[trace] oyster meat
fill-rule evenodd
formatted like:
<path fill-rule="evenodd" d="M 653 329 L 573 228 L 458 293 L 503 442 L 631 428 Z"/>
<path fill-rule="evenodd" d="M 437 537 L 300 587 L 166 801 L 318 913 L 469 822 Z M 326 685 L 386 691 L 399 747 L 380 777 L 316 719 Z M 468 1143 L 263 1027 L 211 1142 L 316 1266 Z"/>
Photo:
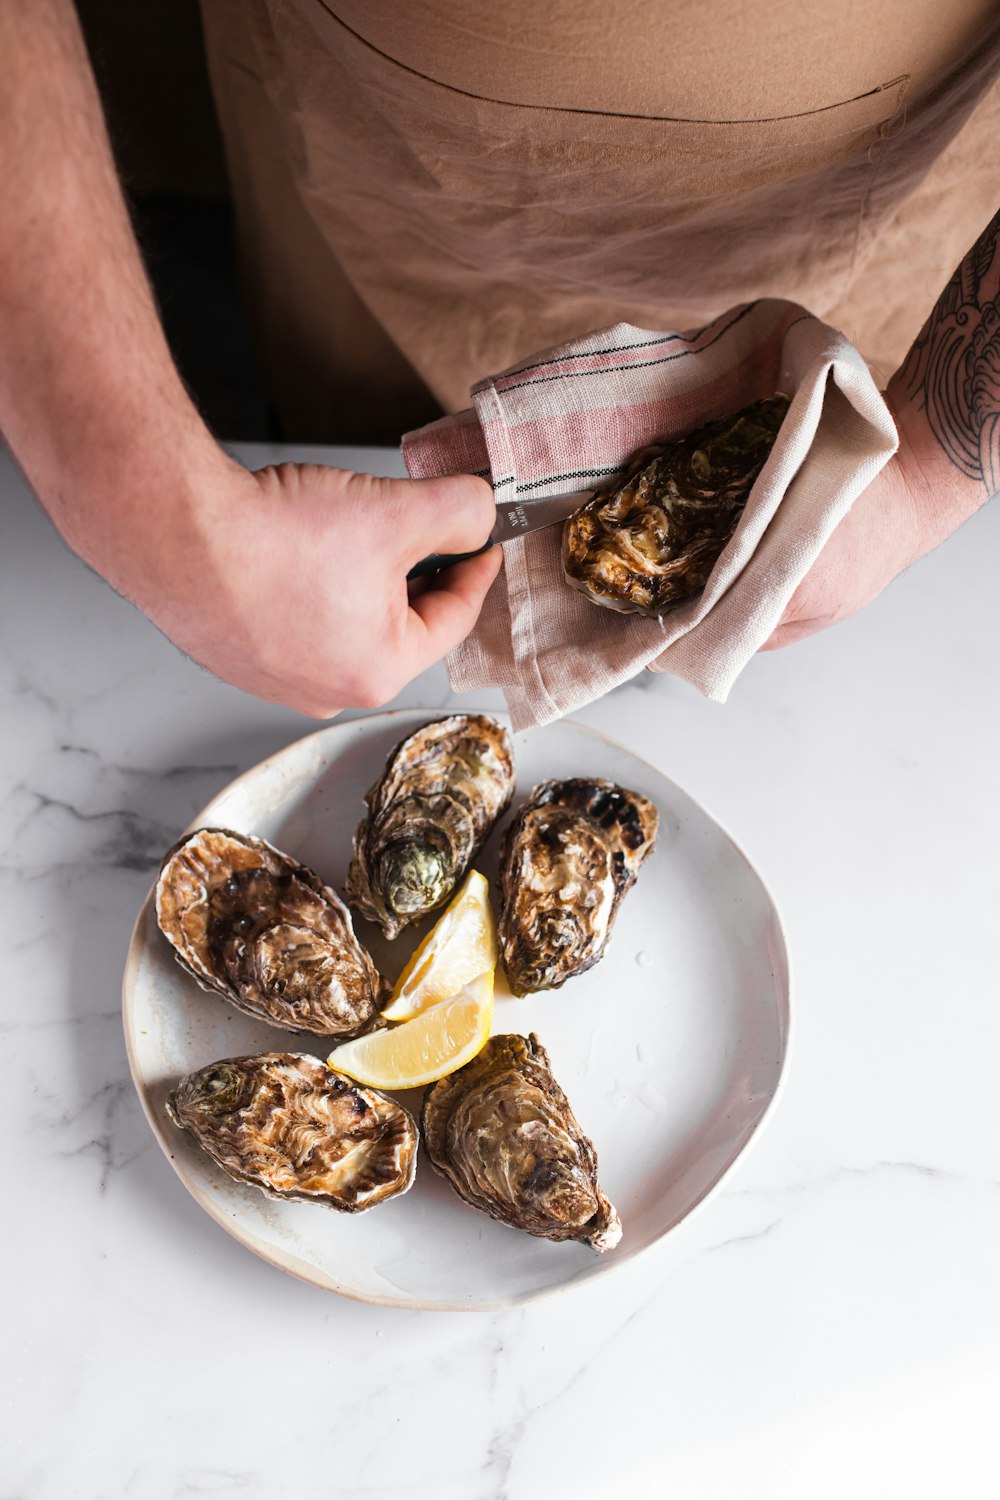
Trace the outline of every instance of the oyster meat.
<path fill-rule="evenodd" d="M 368 919 L 379 923 L 390 940 L 405 926 L 445 903 L 471 864 L 482 843 L 511 800 L 514 783 L 513 751 L 507 731 L 490 716 L 458 715 L 427 724 L 394 747 L 381 777 L 364 797 L 369 811 L 357 829 L 346 889 L 349 903 Z"/>
<path fill-rule="evenodd" d="M 224 1059 L 183 1077 L 166 1100 L 167 1113 L 234 1179 L 257 1187 L 272 1198 L 321 1203 L 344 1212 L 356 1214 L 407 1191 L 414 1178 L 418 1138 L 415 1120 L 401 1105 L 375 1090 L 359 1086 L 311 1056 L 286 1052 Z"/>
<path fill-rule="evenodd" d="M 575 778 L 539 784 L 506 831 L 500 855 L 501 910 L 497 924 L 501 956 L 512 992 L 516 995 L 557 987 L 596 964 L 603 953 L 621 902 L 655 843 L 658 825 L 657 808 L 646 798 L 606 780 Z"/>
<path fill-rule="evenodd" d="M 596 1151 L 576 1120 L 568 1101 L 551 1072 L 548 1056 L 535 1035 L 502 1034 L 493 1036 L 474 1060 L 426 1089 L 421 1110 L 421 1133 L 431 1162 L 467 1203 L 505 1224 L 554 1241 L 578 1240 L 600 1251 L 613 1248 L 621 1238 L 621 1220 L 598 1184 Z"/>
<path fill-rule="evenodd" d="M 597 604 L 617 611 L 659 616 L 702 589 L 737 524 L 752 487 L 769 454 L 790 402 L 778 393 L 700 428 L 683 438 L 644 449 L 631 462 L 623 478 L 599 492 L 564 523 L 562 546 L 563 565 L 567 581 Z"/>
<path fill-rule="evenodd" d="M 156 889 L 156 919 L 180 962 L 204 988 L 220 994 L 245 1013 L 284 1028 L 347 1039 L 370 1028 L 390 991 L 354 933 L 349 911 L 337 895 L 312 872 L 260 839 L 222 829 L 204 828 L 179 841 L 164 858 Z"/>

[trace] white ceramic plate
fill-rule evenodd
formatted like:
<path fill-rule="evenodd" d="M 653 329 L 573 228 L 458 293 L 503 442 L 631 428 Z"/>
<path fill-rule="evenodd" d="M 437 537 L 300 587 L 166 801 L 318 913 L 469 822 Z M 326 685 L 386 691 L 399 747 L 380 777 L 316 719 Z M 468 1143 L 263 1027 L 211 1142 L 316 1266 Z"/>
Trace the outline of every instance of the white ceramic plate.
<path fill-rule="evenodd" d="M 581 775 L 609 778 L 651 797 L 661 813 L 659 843 L 622 906 L 603 962 L 557 991 L 514 1000 L 498 975 L 494 1031 L 537 1032 L 581 1124 L 598 1148 L 601 1184 L 620 1212 L 625 1232 L 619 1248 L 601 1255 L 578 1243 L 551 1243 L 502 1226 L 464 1204 L 421 1154 L 414 1185 L 406 1195 L 356 1218 L 306 1204 L 276 1202 L 230 1179 L 165 1114 L 164 1099 L 180 1075 L 224 1057 L 274 1049 L 327 1053 L 322 1039 L 283 1032 L 244 1016 L 185 976 L 156 927 L 151 895 L 137 918 L 124 979 L 125 1030 L 134 1080 L 153 1130 L 186 1188 L 231 1235 L 273 1264 L 321 1287 L 366 1301 L 420 1308 L 495 1308 L 530 1299 L 607 1272 L 664 1236 L 715 1188 L 746 1147 L 776 1098 L 788 1050 L 789 1006 L 787 954 L 777 911 L 759 875 L 727 834 L 672 781 L 621 746 L 569 720 L 516 736 L 517 806 L 541 779 Z M 209 803 L 191 826 L 215 825 L 265 837 L 342 889 L 363 797 L 395 742 L 441 712 L 405 710 L 334 725 L 294 743 L 241 776 Z M 384 974 L 394 980 L 425 927 L 408 930 L 391 945 L 367 922 L 356 927 Z M 476 863 L 493 879 L 502 823 Z M 415 1112 L 419 1093 L 398 1097 Z"/>

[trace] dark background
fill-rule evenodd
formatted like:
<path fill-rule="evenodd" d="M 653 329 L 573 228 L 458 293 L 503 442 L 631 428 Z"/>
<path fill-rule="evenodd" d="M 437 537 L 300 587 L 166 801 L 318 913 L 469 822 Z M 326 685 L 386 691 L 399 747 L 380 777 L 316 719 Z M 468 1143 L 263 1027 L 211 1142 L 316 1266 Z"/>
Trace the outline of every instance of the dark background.
<path fill-rule="evenodd" d="M 220 137 L 205 62 L 198 0 L 75 0 L 101 94 L 120 175 L 175 359 L 210 428 L 222 439 L 267 440 L 283 436 L 269 403 L 247 323 L 243 314 L 234 244 L 233 216 Z"/>

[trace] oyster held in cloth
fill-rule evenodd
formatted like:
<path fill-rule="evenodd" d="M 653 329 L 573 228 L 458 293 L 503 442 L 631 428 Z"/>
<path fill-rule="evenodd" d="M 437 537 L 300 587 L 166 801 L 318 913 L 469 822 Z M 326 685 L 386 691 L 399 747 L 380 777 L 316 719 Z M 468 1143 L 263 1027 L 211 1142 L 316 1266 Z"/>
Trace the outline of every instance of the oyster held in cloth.
<path fill-rule="evenodd" d="M 260 839 L 221 829 L 204 828 L 179 841 L 164 858 L 156 889 L 156 919 L 181 963 L 203 987 L 220 994 L 242 1011 L 281 1027 L 347 1039 L 369 1029 L 389 993 L 388 987 L 354 934 L 350 913 L 339 897 L 312 872 Z"/>
<path fill-rule="evenodd" d="M 607 780 L 574 778 L 544 782 L 536 787 L 505 833 L 500 858 L 501 911 L 497 922 L 501 959 L 514 995 L 560 987 L 567 979 L 592 967 L 602 955 L 622 899 L 654 846 L 658 825 L 657 809 L 647 798 Z"/>
<path fill-rule="evenodd" d="M 271 1053 L 220 1060 L 181 1079 L 165 1103 L 175 1124 L 188 1131 L 232 1178 L 256 1186 L 273 1198 L 322 1203 L 344 1212 L 359 1213 L 406 1191 L 414 1179 L 418 1138 L 415 1120 L 401 1105 L 375 1090 L 358 1086 L 307 1054 Z"/>
<path fill-rule="evenodd" d="M 348 902 L 369 919 L 380 924 L 387 938 L 394 938 L 403 927 L 444 903 L 469 867 L 492 827 L 509 805 L 514 785 L 513 751 L 507 731 L 496 721 L 485 715 L 456 715 L 428 724 L 399 743 L 390 754 L 383 775 L 364 797 L 369 809 L 354 837 L 355 852 L 346 883 Z"/>
<path fill-rule="evenodd" d="M 495 1035 L 471 1062 L 426 1089 L 421 1110 L 421 1131 L 429 1158 L 465 1201 L 503 1223 L 555 1241 L 578 1240 L 600 1251 L 615 1247 L 622 1235 L 620 1218 L 598 1184 L 596 1151 L 578 1124 L 567 1099 L 552 1074 L 547 1053 L 535 1036 Z"/>
<path fill-rule="evenodd" d="M 600 491 L 564 523 L 562 549 L 564 571 L 568 582 L 596 603 L 615 610 L 659 616 L 702 589 L 738 522 L 754 483 L 769 454 L 790 402 L 778 393 L 700 428 L 683 438 L 644 449 L 633 459 L 623 479 Z"/>

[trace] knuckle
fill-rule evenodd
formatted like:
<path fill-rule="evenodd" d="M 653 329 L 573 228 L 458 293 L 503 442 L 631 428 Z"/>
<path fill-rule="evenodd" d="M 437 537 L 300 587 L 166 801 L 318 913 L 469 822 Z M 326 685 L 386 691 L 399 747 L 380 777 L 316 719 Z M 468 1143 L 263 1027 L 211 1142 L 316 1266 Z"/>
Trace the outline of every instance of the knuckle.
<path fill-rule="evenodd" d="M 496 504 L 491 486 L 485 481 L 480 481 L 475 487 L 471 508 L 471 518 L 475 526 L 482 529 L 484 536 L 488 535 L 494 523 L 496 512 Z"/>
<path fill-rule="evenodd" d="M 494 522 L 496 506 L 491 484 L 482 477 L 468 474 L 454 474 L 424 483 L 423 497 L 430 516 L 437 517 L 443 512 L 459 515 L 463 524 L 487 534 Z"/>
<path fill-rule="evenodd" d="M 305 717 L 316 720 L 325 718 L 329 716 L 314 698 L 301 694 L 288 694 L 286 698 L 286 705 Z"/>
<path fill-rule="evenodd" d="M 356 706 L 366 708 L 377 708 L 382 706 L 393 698 L 397 690 L 388 673 L 377 666 L 369 668 L 355 679 L 351 697 Z"/>
<path fill-rule="evenodd" d="M 489 480 L 477 476 L 476 495 L 483 513 L 489 515 L 493 513 L 496 505 L 493 487 Z"/>

